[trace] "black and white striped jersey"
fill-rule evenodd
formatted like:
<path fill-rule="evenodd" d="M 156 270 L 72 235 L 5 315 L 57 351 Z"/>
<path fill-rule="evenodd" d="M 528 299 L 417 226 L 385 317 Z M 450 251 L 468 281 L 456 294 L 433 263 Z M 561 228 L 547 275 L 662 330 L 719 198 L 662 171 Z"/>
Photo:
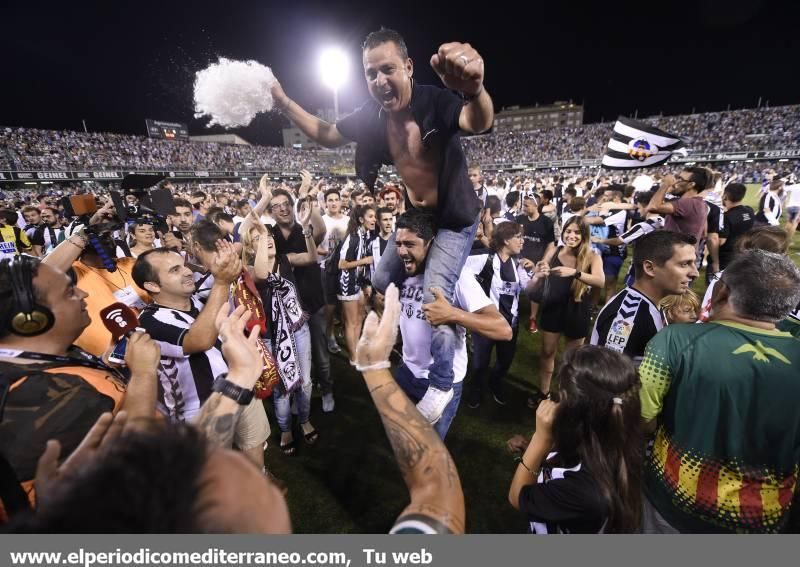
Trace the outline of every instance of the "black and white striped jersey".
<path fill-rule="evenodd" d="M 161 349 L 161 359 L 158 371 L 158 406 L 160 411 L 171 419 L 178 421 L 188 421 L 196 417 L 203 402 L 211 395 L 214 379 L 229 370 L 221 352 L 221 346 L 219 341 L 211 348 L 203 352 L 188 354 L 183 351 L 183 341 L 203 306 L 197 299 L 193 297 L 191 310 L 183 311 L 154 304 L 147 306 L 140 315 L 139 326 L 145 329 L 152 339 L 158 342 Z"/>
<path fill-rule="evenodd" d="M 761 223 L 768 224 L 774 226 L 778 226 L 782 213 L 782 204 L 780 198 L 776 195 L 770 192 L 768 192 L 761 197 L 759 204 L 759 210 L 756 216 L 756 220 Z"/>
<path fill-rule="evenodd" d="M 626 287 L 614 296 L 603 308 L 596 319 L 591 338 L 591 344 L 604 347 L 626 355 L 631 358 L 637 367 L 643 358 L 646 346 L 652 337 L 665 326 L 665 319 L 659 307 L 643 294 L 630 287 Z"/>
<path fill-rule="evenodd" d="M 369 255 L 370 233 L 360 228 L 345 237 L 340 252 L 340 256 L 335 261 L 346 260 L 351 262 L 360 260 Z M 369 276 L 369 271 L 367 266 L 360 266 L 356 268 L 339 270 L 338 285 L 337 295 L 347 297 L 355 295 L 361 290 L 361 283 Z"/>
<path fill-rule="evenodd" d="M 504 263 L 497 254 L 492 253 L 491 257 L 492 263 L 492 277 L 489 287 L 489 297 L 512 328 L 518 324 L 519 300 L 520 293 L 528 284 L 531 278 L 527 271 L 519 265 L 516 259 L 510 256 Z M 464 269 L 469 271 L 479 276 L 490 257 L 488 254 L 468 256 Z"/>
<path fill-rule="evenodd" d="M 664 225 L 664 219 L 660 216 L 654 216 L 635 224 L 629 229 L 623 233 L 620 237 L 626 245 L 630 245 L 637 239 L 656 230 L 662 229 Z"/>

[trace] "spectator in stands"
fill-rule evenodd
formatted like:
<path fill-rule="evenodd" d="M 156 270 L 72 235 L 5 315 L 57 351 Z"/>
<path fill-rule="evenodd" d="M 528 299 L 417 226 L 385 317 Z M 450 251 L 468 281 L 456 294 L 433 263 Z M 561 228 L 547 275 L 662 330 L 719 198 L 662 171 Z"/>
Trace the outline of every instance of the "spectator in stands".
<path fill-rule="evenodd" d="M 775 325 L 800 303 L 800 270 L 785 256 L 761 251 L 747 251 L 729 264 L 714 290 L 711 322 L 700 325 L 670 325 L 650 341 L 640 370 L 642 381 L 642 415 L 649 429 L 656 432 L 654 448 L 645 465 L 645 500 L 644 529 L 646 533 L 706 532 L 753 533 L 779 532 L 785 530 L 797 480 L 800 457 L 800 416 L 795 407 L 800 391 L 795 371 L 800 363 L 800 344 L 792 335 L 775 330 Z"/>
<path fill-rule="evenodd" d="M 536 411 L 536 429 L 517 465 L 508 496 L 510 504 L 527 515 L 530 533 L 632 533 L 639 530 L 641 515 L 641 473 L 643 440 L 640 420 L 639 379 L 636 370 L 626 357 L 594 346 L 584 346 L 566 351 L 557 378 L 559 390 L 554 400 L 543 400 Z"/>

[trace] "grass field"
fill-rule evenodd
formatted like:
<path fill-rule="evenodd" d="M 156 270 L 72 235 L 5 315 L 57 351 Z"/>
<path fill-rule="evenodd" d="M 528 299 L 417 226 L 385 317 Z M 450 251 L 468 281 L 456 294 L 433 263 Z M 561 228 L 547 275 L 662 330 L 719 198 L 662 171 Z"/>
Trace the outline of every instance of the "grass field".
<path fill-rule="evenodd" d="M 322 414 L 317 390 L 312 405 L 312 422 L 320 432 L 320 439 L 315 447 L 307 447 L 300 443 L 297 456 L 284 457 L 278 448 L 279 436 L 274 420 L 269 416 L 274 429 L 267 455 L 267 463 L 274 474 L 289 485 L 288 501 L 296 533 L 386 533 L 399 513 L 407 504 L 408 496 L 379 418 L 360 375 L 351 368 L 345 355 L 332 356 L 332 371 L 335 377 L 336 410 L 331 414 Z M 446 443 L 458 467 L 465 494 L 468 533 L 525 533 L 525 519 L 507 503 L 507 491 L 515 468 L 512 454 L 505 449 L 505 441 L 515 433 L 531 434 L 535 424 L 534 414 L 525 404 L 533 384 L 538 381 L 539 336 L 520 330 L 518 351 L 507 380 L 509 404 L 502 408 L 487 398 L 478 410 L 471 410 L 463 402 L 448 435 Z M 748 186 L 747 205 L 756 206 L 758 186 Z M 796 237 L 790 252 L 797 263 L 800 258 L 800 237 Z M 527 321 L 527 306 L 522 306 L 521 321 Z"/>

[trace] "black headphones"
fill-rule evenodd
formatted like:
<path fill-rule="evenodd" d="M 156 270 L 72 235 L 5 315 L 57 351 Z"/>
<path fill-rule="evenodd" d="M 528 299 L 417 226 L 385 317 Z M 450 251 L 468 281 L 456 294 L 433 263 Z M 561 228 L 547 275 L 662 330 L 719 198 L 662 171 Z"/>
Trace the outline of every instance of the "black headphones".
<path fill-rule="evenodd" d="M 12 259 L 3 260 L 3 263 L 8 265 L 14 300 L 14 306 L 17 311 L 10 319 L 9 330 L 15 334 L 28 337 L 40 335 L 51 329 L 55 321 L 54 315 L 48 308 L 37 303 L 33 291 L 33 276 L 34 266 L 38 264 L 36 259 L 26 256 L 19 256 Z"/>

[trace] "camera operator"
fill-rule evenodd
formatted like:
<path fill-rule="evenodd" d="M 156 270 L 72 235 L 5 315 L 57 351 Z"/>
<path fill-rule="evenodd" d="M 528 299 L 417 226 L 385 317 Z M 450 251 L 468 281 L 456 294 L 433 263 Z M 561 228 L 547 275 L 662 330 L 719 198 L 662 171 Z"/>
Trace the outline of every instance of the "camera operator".
<path fill-rule="evenodd" d="M 65 273 L 72 269 L 76 278 L 76 285 L 88 293 L 86 302 L 92 321 L 75 344 L 96 356 L 100 356 L 108 347 L 111 341 L 111 335 L 103 325 L 99 316 L 100 309 L 116 302 L 121 302 L 138 312 L 152 301 L 148 294 L 134 283 L 131 273 L 136 259 L 125 257 L 117 258 L 117 244 L 113 235 L 122 225 L 107 216 L 111 209 L 109 202 L 93 215 L 86 225 L 72 224 L 70 235 L 45 258 L 43 262 Z"/>

